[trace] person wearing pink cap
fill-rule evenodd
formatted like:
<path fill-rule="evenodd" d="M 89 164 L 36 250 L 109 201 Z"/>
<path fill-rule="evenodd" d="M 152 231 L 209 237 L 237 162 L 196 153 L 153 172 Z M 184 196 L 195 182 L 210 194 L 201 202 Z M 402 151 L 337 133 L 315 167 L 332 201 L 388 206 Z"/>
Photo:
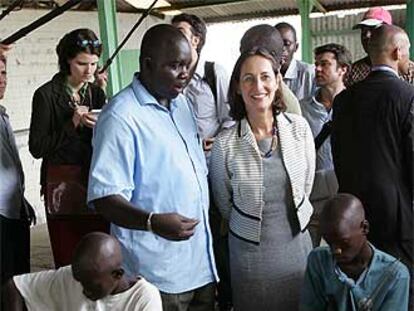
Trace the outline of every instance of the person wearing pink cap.
<path fill-rule="evenodd" d="M 364 15 L 360 23 L 354 26 L 353 29 L 361 29 L 361 43 L 364 50 L 368 55 L 354 63 L 353 63 L 350 73 L 346 82 L 347 87 L 365 79 L 371 71 L 371 66 L 372 66 L 368 50 L 368 44 L 373 30 L 384 25 L 392 25 L 392 16 L 388 11 L 381 7 L 372 7 Z M 400 77 L 414 86 L 414 62 L 410 61 L 408 72 L 399 73 Z"/>

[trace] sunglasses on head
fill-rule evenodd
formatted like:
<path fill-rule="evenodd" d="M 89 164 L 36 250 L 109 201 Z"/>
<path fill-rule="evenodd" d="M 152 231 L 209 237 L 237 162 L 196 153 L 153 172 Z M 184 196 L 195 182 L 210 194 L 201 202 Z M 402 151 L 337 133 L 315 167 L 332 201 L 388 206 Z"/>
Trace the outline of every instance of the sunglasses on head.
<path fill-rule="evenodd" d="M 92 40 L 82 39 L 84 40 L 79 40 L 78 39 L 77 44 L 79 47 L 86 48 L 87 46 L 91 46 L 95 48 L 99 48 L 101 45 L 100 41 L 98 40 Z"/>

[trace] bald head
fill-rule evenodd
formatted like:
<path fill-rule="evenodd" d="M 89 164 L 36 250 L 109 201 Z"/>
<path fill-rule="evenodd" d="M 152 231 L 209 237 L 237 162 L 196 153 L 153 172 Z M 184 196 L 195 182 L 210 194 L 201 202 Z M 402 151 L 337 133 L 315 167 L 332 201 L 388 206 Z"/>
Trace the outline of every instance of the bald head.
<path fill-rule="evenodd" d="M 104 272 L 119 269 L 122 263 L 122 257 L 119 242 L 113 237 L 107 234 L 100 232 L 95 232 L 85 235 L 76 247 L 72 260 L 72 267 L 74 271 L 81 271 L 79 272 L 87 271 Z"/>
<path fill-rule="evenodd" d="M 265 24 L 261 24 L 252 27 L 246 31 L 241 40 L 240 45 L 240 52 L 243 53 L 253 49 L 254 48 L 263 48 L 269 51 L 275 59 L 278 64 L 280 63 L 281 57 L 283 50 L 283 41 L 281 35 L 277 29 L 270 25 Z"/>
<path fill-rule="evenodd" d="M 343 226 L 343 225 L 352 227 L 359 226 L 361 222 L 365 220 L 365 213 L 362 204 L 358 198 L 350 194 L 340 193 L 335 196 L 327 202 L 322 211 L 320 219 L 321 227 L 328 229 L 331 227 L 335 227 L 338 228 Z"/>
<path fill-rule="evenodd" d="M 140 67 L 143 68 L 143 65 L 146 58 L 158 58 L 162 54 L 168 52 L 170 48 L 185 43 L 190 51 L 190 46 L 185 36 L 175 27 L 171 25 L 167 24 L 160 24 L 154 26 L 147 31 L 144 36 L 142 40 L 141 46 L 140 61 Z"/>
<path fill-rule="evenodd" d="M 409 48 L 410 44 L 408 36 L 404 30 L 397 26 L 393 25 L 383 25 L 376 29 L 372 30 L 371 38 L 368 44 L 368 53 L 374 66 L 383 64 L 392 66 L 393 67 L 397 66 L 399 70 L 402 69 L 409 58 Z"/>

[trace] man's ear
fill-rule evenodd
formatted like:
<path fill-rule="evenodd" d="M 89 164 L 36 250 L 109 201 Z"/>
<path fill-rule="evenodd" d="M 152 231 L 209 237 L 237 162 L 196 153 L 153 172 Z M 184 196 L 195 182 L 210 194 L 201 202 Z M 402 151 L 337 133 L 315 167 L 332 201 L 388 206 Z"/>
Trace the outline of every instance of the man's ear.
<path fill-rule="evenodd" d="M 344 65 L 345 66 L 340 66 L 339 64 L 339 68 L 342 70 L 343 74 L 342 72 L 342 77 L 345 77 L 347 74 L 349 70 L 349 67 Z"/>
<path fill-rule="evenodd" d="M 399 48 L 398 46 L 394 48 L 391 53 L 391 56 L 394 61 L 399 61 L 401 58 L 401 51 L 400 46 Z"/>
<path fill-rule="evenodd" d="M 295 44 L 295 54 L 299 48 L 299 44 L 297 41 Z"/>
<path fill-rule="evenodd" d="M 152 65 L 152 61 L 151 57 L 145 57 L 143 61 L 143 67 L 145 67 L 147 69 L 151 69 Z"/>
<path fill-rule="evenodd" d="M 194 48 L 197 49 L 201 41 L 201 40 L 199 36 L 193 35 L 191 41 L 192 41 L 191 43 Z"/>
<path fill-rule="evenodd" d="M 361 224 L 363 234 L 366 235 L 368 235 L 369 231 L 369 222 L 367 220 L 363 220 Z"/>
<path fill-rule="evenodd" d="M 124 269 L 120 268 L 119 269 L 113 270 L 111 274 L 112 274 L 113 277 L 117 279 L 121 279 L 123 276 L 125 272 Z"/>

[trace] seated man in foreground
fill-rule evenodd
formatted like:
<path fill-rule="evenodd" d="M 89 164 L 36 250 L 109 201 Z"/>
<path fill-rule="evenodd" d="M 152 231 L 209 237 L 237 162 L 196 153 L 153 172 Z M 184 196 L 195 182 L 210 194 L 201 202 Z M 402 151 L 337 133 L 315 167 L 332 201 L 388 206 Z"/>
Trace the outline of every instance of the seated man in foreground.
<path fill-rule="evenodd" d="M 377 249 L 366 240 L 369 229 L 362 204 L 355 196 L 343 193 L 337 195 L 328 201 L 321 214 L 320 223 L 321 234 L 330 247 L 319 247 L 313 250 L 309 255 L 300 307 L 301 311 L 333 310 L 342 311 L 352 310 L 399 311 L 407 311 L 409 292 L 409 276 L 408 269 L 397 259 Z"/>
<path fill-rule="evenodd" d="M 79 242 L 74 254 L 71 266 L 66 266 L 59 269 L 16 276 L 8 281 L 4 289 L 4 304 L 7 310 L 24 310 L 24 306 L 29 310 L 66 310 L 70 311 L 81 310 L 113 310 L 158 311 L 162 310 L 160 295 L 156 287 L 139 277 L 131 278 L 127 277 L 121 267 L 122 261 L 121 249 L 117 240 L 109 235 L 102 233 L 95 232 L 87 235 Z"/>

